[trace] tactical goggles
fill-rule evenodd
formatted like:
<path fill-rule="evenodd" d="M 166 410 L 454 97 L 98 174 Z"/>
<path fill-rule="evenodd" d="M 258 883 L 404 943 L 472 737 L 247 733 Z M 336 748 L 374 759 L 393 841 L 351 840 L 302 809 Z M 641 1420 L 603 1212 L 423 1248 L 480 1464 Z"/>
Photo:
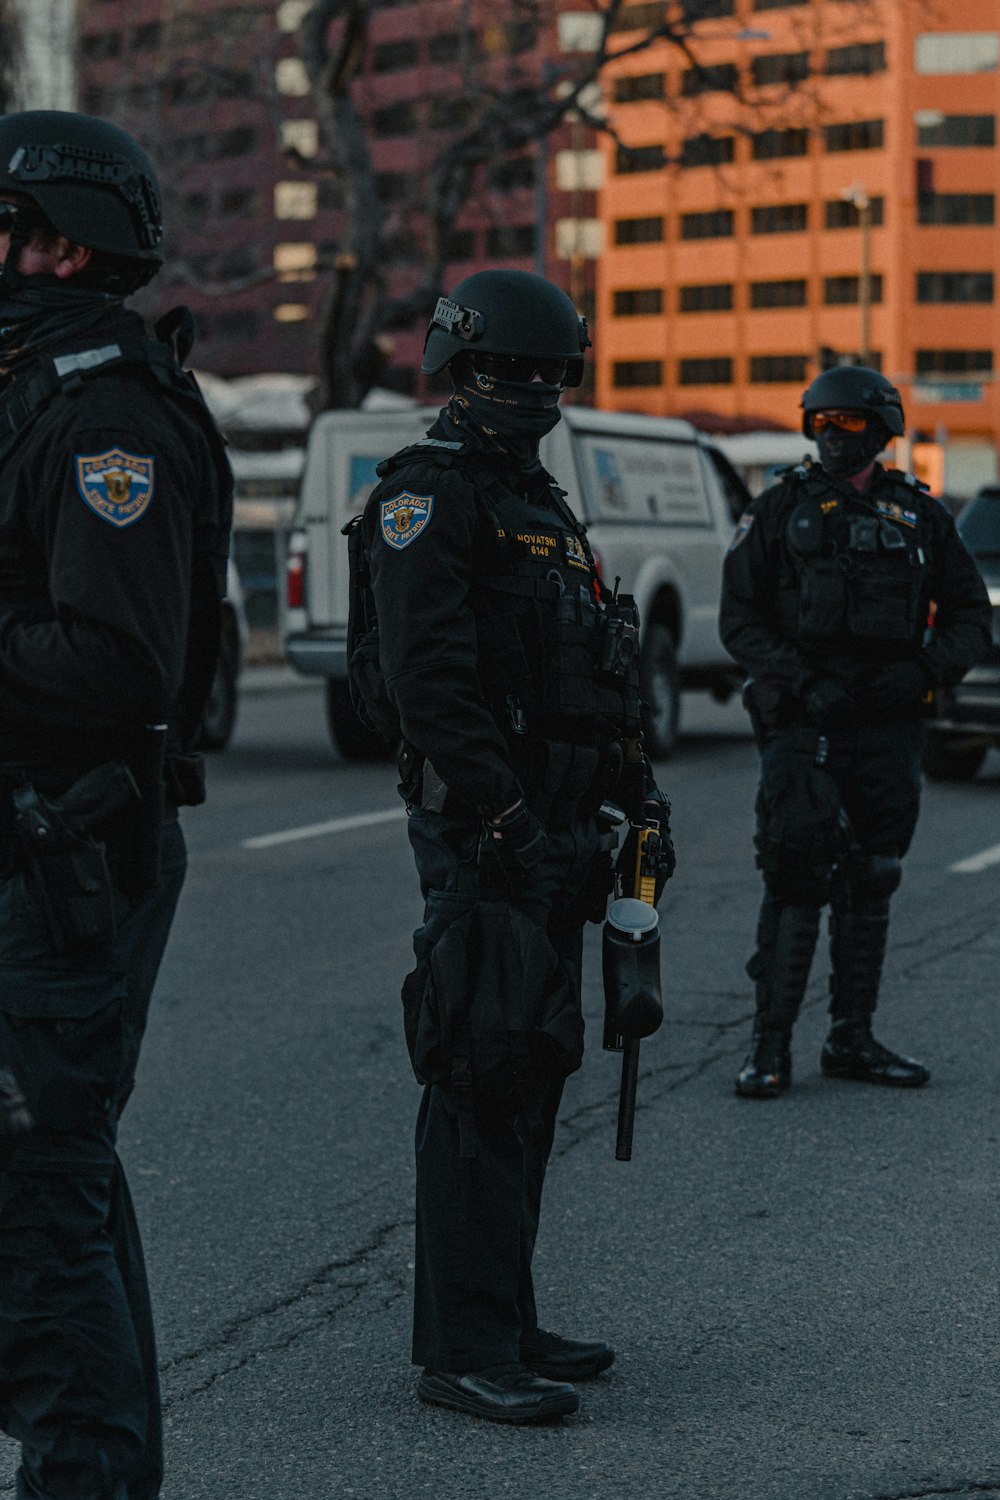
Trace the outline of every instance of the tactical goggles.
<path fill-rule="evenodd" d="M 865 431 L 868 425 L 869 417 L 864 412 L 831 410 L 809 413 L 809 420 L 813 433 L 817 435 L 832 428 L 844 432 L 856 434 Z"/>
<path fill-rule="evenodd" d="M 474 368 L 479 373 L 490 375 L 497 379 L 519 382 L 530 382 L 536 374 L 545 382 L 552 385 L 563 385 L 566 381 L 569 363 L 568 359 L 549 359 L 526 356 L 476 352 L 474 359 Z"/>

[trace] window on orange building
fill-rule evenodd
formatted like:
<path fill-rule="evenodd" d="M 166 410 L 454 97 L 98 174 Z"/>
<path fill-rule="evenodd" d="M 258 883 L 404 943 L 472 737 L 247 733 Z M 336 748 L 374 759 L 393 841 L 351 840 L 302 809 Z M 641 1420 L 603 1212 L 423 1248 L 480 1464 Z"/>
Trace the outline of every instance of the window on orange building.
<path fill-rule="evenodd" d="M 756 160 L 772 159 L 788 157 L 804 156 L 808 153 L 809 133 L 807 129 L 797 128 L 771 129 L 751 134 L 751 155 Z"/>
<path fill-rule="evenodd" d="M 824 302 L 828 305 L 842 305 L 857 304 L 860 300 L 861 279 L 856 275 L 844 275 L 824 278 Z M 869 277 L 869 300 L 874 303 L 881 303 L 883 294 L 883 280 L 881 274 L 874 274 Z"/>
<path fill-rule="evenodd" d="M 614 244 L 633 244 L 662 242 L 665 237 L 664 218 L 660 216 L 642 217 L 614 220 Z"/>
<path fill-rule="evenodd" d="M 993 114 L 976 115 L 972 114 L 945 115 L 940 118 L 922 119 L 919 113 L 916 118 L 918 145 L 922 147 L 990 147 L 996 144 L 996 120 Z"/>
<path fill-rule="evenodd" d="M 733 380 L 733 360 L 728 357 L 708 357 L 704 358 L 686 358 L 678 361 L 678 384 L 683 385 L 700 385 L 731 384 Z"/>
<path fill-rule="evenodd" d="M 706 133 L 701 133 L 683 140 L 681 149 L 680 166 L 687 168 L 730 163 L 734 160 L 735 146 L 735 136 L 716 136 Z"/>
<path fill-rule="evenodd" d="M 751 69 L 753 83 L 757 86 L 780 85 L 796 83 L 808 77 L 810 70 L 808 50 L 791 53 L 771 54 L 757 57 L 752 60 Z"/>
<path fill-rule="evenodd" d="M 753 0 L 752 9 L 755 11 L 761 11 L 785 8 L 808 3 L 808 0 Z"/>
<path fill-rule="evenodd" d="M 706 239 L 720 237 L 732 237 L 734 233 L 734 215 L 732 210 L 720 209 L 701 212 L 683 213 L 680 218 L 680 239 L 686 240 Z"/>
<path fill-rule="evenodd" d="M 731 310 L 734 304 L 734 289 L 732 283 L 713 283 L 682 286 L 678 288 L 678 311 L 682 313 L 692 313 Z"/>
<path fill-rule="evenodd" d="M 732 62 L 712 65 L 700 65 L 684 70 L 681 76 L 681 92 L 684 97 L 691 97 L 710 92 L 731 92 L 736 89 L 738 81 L 738 69 Z"/>
<path fill-rule="evenodd" d="M 860 221 L 858 209 L 853 200 L 839 198 L 827 201 L 824 206 L 825 218 L 826 229 L 855 228 L 859 226 Z M 884 220 L 884 198 L 876 195 L 869 200 L 871 226 L 881 226 Z"/>
<path fill-rule="evenodd" d="M 735 0 L 681 0 L 681 18 L 684 22 L 693 23 L 701 20 L 731 16 L 735 14 Z"/>
<path fill-rule="evenodd" d="M 752 356 L 749 363 L 749 378 L 751 383 L 796 383 L 800 384 L 806 380 L 809 362 L 808 356 L 795 354 L 765 356 Z"/>
<path fill-rule="evenodd" d="M 784 233 L 805 231 L 808 226 L 808 205 L 804 203 L 762 205 L 751 209 L 751 234 L 759 234 Z"/>
<path fill-rule="evenodd" d="M 824 138 L 826 150 L 830 152 L 841 152 L 882 148 L 884 141 L 884 121 L 880 119 L 845 122 L 824 126 Z"/>
<path fill-rule="evenodd" d="M 861 43 L 829 49 L 826 54 L 825 71 L 827 75 L 869 75 L 886 70 L 886 54 L 884 41 L 873 42 Z"/>
<path fill-rule="evenodd" d="M 620 104 L 624 103 L 664 99 L 666 86 L 665 73 L 657 73 L 633 75 L 615 79 L 614 84 L 614 101 Z"/>
<path fill-rule="evenodd" d="M 990 271 L 963 272 L 918 272 L 916 279 L 916 301 L 922 303 L 992 303 L 994 299 L 994 273 Z"/>
<path fill-rule="evenodd" d="M 941 193 L 919 193 L 917 201 L 917 220 L 918 224 L 981 225 L 992 225 L 995 221 L 995 195 L 991 193 L 980 194 L 962 193 L 953 194 Z"/>
<path fill-rule="evenodd" d="M 633 289 L 621 289 L 613 292 L 613 315 L 618 316 L 635 316 L 660 314 L 663 310 L 663 291 L 659 286 Z"/>
<path fill-rule="evenodd" d="M 644 29 L 661 25 L 667 20 L 668 5 L 662 0 L 653 0 L 653 3 L 641 3 L 623 6 L 610 28 L 614 31 L 623 31 Z"/>
<path fill-rule="evenodd" d="M 805 306 L 807 302 L 807 283 L 805 279 L 759 280 L 750 284 L 750 307 L 756 309 L 795 307 Z"/>
<path fill-rule="evenodd" d="M 618 144 L 616 151 L 615 170 L 617 174 L 624 174 L 658 170 L 662 169 L 666 163 L 664 147 L 660 144 L 637 147 L 628 147 Z"/>
<path fill-rule="evenodd" d="M 645 361 L 615 361 L 612 367 L 612 384 L 616 388 L 659 386 L 663 384 L 663 366 L 661 360 L 647 360 Z"/>
<path fill-rule="evenodd" d="M 915 353 L 915 368 L 918 375 L 940 375 L 990 373 L 993 369 L 993 351 L 989 349 L 917 349 Z"/>

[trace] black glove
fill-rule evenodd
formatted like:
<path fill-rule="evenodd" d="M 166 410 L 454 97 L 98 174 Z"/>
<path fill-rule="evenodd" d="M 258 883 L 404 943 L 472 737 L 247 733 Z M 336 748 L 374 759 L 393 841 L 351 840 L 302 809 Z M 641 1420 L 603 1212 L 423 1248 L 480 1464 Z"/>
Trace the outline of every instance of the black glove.
<path fill-rule="evenodd" d="M 496 855 L 506 875 L 512 882 L 521 882 L 532 874 L 544 858 L 548 842 L 546 832 L 542 824 L 522 800 L 496 818 L 487 820 L 485 827 L 488 845 Z"/>
<path fill-rule="evenodd" d="M 918 661 L 901 661 L 888 666 L 866 685 L 865 697 L 872 714 L 881 719 L 891 719 L 901 717 L 918 717 L 922 710 L 924 698 L 930 687 L 928 675 Z"/>
<path fill-rule="evenodd" d="M 817 729 L 824 732 L 853 726 L 859 721 L 857 702 L 836 678 L 820 677 L 812 680 L 805 692 L 804 705 L 807 717 Z"/>

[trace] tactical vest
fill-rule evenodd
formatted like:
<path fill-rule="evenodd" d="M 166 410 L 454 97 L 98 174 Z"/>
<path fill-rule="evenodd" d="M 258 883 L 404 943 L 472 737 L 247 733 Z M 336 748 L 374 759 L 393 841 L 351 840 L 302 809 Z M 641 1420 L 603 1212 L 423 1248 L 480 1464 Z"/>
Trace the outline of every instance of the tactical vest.
<path fill-rule="evenodd" d="M 610 593 L 600 580 L 584 529 L 565 503 L 565 493 L 549 481 L 550 504 L 533 504 L 508 486 L 492 459 L 460 444 L 431 439 L 407 447 L 378 467 L 383 480 L 403 465 L 417 461 L 460 470 L 475 491 L 479 524 L 475 546 L 475 589 L 469 601 L 476 620 L 481 685 L 495 717 L 516 753 L 521 738 L 566 739 L 578 744 L 599 745 L 617 737 L 638 735 L 640 727 L 638 616 L 632 596 Z"/>
<path fill-rule="evenodd" d="M 195 740 L 213 684 L 221 627 L 221 603 L 226 591 L 226 572 L 233 511 L 233 482 L 223 439 L 209 411 L 194 375 L 180 366 L 193 344 L 193 321 L 187 308 L 177 307 L 166 314 L 154 325 L 155 339 L 134 335 L 119 336 L 109 343 L 68 353 L 39 356 L 30 371 L 10 383 L 0 396 L 0 465 L 5 461 L 56 396 L 71 393 L 90 379 L 125 370 L 139 375 L 180 400 L 198 422 L 212 452 L 219 480 L 219 512 L 216 516 L 195 518 L 191 613 L 184 677 L 181 736 L 185 745 Z"/>
<path fill-rule="evenodd" d="M 899 657 L 907 646 L 919 644 L 927 619 L 928 526 L 914 503 L 917 482 L 895 471 L 887 471 L 876 492 L 849 496 L 806 468 L 793 471 L 801 495 L 787 522 L 785 539 L 796 577 L 795 618 L 786 622 L 804 647 L 840 647 L 863 644 L 866 653 Z"/>

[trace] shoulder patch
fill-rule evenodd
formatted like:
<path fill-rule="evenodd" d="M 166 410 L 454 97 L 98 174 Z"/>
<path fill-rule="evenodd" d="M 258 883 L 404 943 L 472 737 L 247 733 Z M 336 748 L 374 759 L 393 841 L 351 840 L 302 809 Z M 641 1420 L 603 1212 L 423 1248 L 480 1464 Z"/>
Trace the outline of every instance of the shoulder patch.
<path fill-rule="evenodd" d="M 429 523 L 433 509 L 434 495 L 420 496 L 405 490 L 389 499 L 383 500 L 380 505 L 380 525 L 383 538 L 387 544 L 395 550 L 403 550 L 418 538 Z"/>
<path fill-rule="evenodd" d="M 155 485 L 155 459 L 151 456 L 137 456 L 115 448 L 98 454 L 77 454 L 74 459 L 75 477 L 78 491 L 85 502 L 99 517 L 120 528 L 130 525 L 143 515 L 152 501 Z"/>
<path fill-rule="evenodd" d="M 736 531 L 731 541 L 728 551 L 732 552 L 745 540 L 754 522 L 755 516 L 751 511 L 745 511 L 740 519 Z"/>

